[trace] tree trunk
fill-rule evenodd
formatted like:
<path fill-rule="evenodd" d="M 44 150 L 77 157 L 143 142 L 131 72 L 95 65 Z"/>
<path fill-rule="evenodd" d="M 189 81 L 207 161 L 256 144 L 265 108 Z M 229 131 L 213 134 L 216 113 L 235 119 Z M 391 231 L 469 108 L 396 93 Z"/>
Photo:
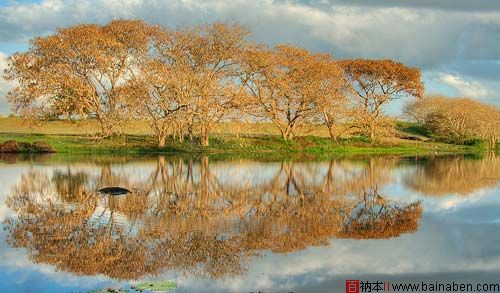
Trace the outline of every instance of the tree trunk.
<path fill-rule="evenodd" d="M 205 147 L 209 146 L 209 134 L 208 136 L 209 131 L 207 126 L 205 125 L 201 125 L 200 137 L 200 141 L 201 145 Z"/>
<path fill-rule="evenodd" d="M 193 139 L 193 124 L 190 123 L 188 126 L 188 137 L 191 142 Z"/>
<path fill-rule="evenodd" d="M 340 136 L 336 133 L 335 133 L 334 129 L 334 125 L 327 125 L 329 132 L 330 137 L 332 141 L 333 142 L 337 142 L 339 137 Z"/>
<path fill-rule="evenodd" d="M 112 136 L 113 132 L 113 128 L 112 124 L 109 123 L 105 121 L 99 121 L 101 125 L 101 136 L 105 138 Z"/>
<path fill-rule="evenodd" d="M 288 141 L 290 138 L 290 136 L 288 132 L 286 131 L 281 131 L 282 137 L 284 141 Z"/>
<path fill-rule="evenodd" d="M 286 129 L 280 129 L 281 134 L 284 141 L 292 140 L 293 138 L 293 127 L 288 126 Z"/>
<path fill-rule="evenodd" d="M 287 141 L 287 137 L 286 132 L 282 131 L 281 130 L 282 139 L 285 141 Z"/>
<path fill-rule="evenodd" d="M 161 148 L 165 147 L 166 137 L 165 135 L 159 135 L 158 138 L 158 148 Z"/>
<path fill-rule="evenodd" d="M 370 134 L 370 140 L 371 138 L 372 142 L 375 137 L 375 128 L 373 120 L 372 122 L 371 120 L 369 128 Z"/>

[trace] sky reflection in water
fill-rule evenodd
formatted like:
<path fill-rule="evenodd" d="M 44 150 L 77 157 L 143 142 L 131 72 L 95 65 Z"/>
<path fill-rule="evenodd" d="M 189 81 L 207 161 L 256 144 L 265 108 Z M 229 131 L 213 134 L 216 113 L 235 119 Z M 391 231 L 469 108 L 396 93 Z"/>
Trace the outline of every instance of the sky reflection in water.
<path fill-rule="evenodd" d="M 494 281 L 500 270 L 500 198 L 500 157 L 486 155 L 482 158 L 446 157 L 410 158 L 380 157 L 312 162 L 217 161 L 206 158 L 153 157 L 147 158 L 63 158 L 56 156 L 26 160 L 5 156 L 0 164 L 0 217 L 2 228 L 0 235 L 0 282 L 6 291 L 85 291 L 105 287 L 118 287 L 144 280 L 174 280 L 179 285 L 177 291 L 233 291 L 270 290 L 325 291 L 344 288 L 345 279 L 369 278 L 373 280 L 408 281 L 452 281 Z M 97 194 L 96 190 L 108 186 L 123 186 L 137 191 L 131 195 L 110 197 Z"/>

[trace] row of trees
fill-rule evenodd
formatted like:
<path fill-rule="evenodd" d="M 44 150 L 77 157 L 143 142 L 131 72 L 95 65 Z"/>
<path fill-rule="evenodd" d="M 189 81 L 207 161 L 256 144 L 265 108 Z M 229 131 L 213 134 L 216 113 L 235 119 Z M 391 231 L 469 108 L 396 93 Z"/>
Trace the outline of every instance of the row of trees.
<path fill-rule="evenodd" d="M 239 25 L 219 23 L 175 29 L 149 25 L 139 20 L 116 20 L 104 25 L 86 24 L 60 29 L 52 35 L 33 39 L 29 51 L 12 55 L 4 75 L 7 80 L 16 81 L 18 85 L 7 95 L 13 110 L 22 116 L 39 120 L 55 117 L 81 120 L 91 118 L 99 121 L 102 137 L 110 136 L 131 119 L 146 119 L 157 138 L 159 147 L 163 147 L 168 134 L 175 133 L 181 136 L 198 134 L 202 145 L 207 146 L 209 134 L 217 123 L 236 119 L 240 121 L 271 122 L 277 127 L 285 140 L 292 139 L 298 128 L 304 125 L 327 125 L 332 139 L 336 139 L 348 129 L 354 128 L 372 138 L 379 134 L 389 121 L 382 108 L 392 100 L 405 96 L 422 97 L 424 90 L 419 70 L 388 60 L 334 60 L 331 54 L 318 54 L 290 45 L 281 45 L 271 48 L 248 41 L 249 32 Z"/>
<path fill-rule="evenodd" d="M 406 115 L 425 127 L 431 133 L 447 141 L 462 144 L 475 139 L 480 139 L 487 142 L 493 149 L 500 137 L 500 110 L 495 106 L 483 104 L 468 98 L 452 98 L 441 96 L 430 96 L 423 99 L 410 102 L 405 106 L 404 111 Z"/>

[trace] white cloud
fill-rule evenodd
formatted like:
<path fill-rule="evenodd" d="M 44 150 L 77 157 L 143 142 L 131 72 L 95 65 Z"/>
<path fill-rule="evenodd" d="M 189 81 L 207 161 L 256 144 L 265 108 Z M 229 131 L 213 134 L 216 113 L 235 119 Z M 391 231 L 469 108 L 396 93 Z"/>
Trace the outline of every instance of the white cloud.
<path fill-rule="evenodd" d="M 431 67 L 456 58 L 482 57 L 495 59 L 500 57 L 500 43 L 490 40 L 491 36 L 499 32 L 500 11 L 474 11 L 470 12 L 457 10 L 429 9 L 407 6 L 353 6 L 341 1 L 323 2 L 320 6 L 317 2 L 303 3 L 288 1 L 258 0 L 254 1 L 235 0 L 231 1 L 217 0 L 185 0 L 181 1 L 159 0 L 152 1 L 130 0 L 121 1 L 109 0 L 100 1 L 54 0 L 44 0 L 40 3 L 17 4 L 0 8 L 0 42 L 24 41 L 36 35 L 49 33 L 57 27 L 83 22 L 106 22 L 115 17 L 134 18 L 142 18 L 149 22 L 170 25 L 206 22 L 217 20 L 236 20 L 249 26 L 254 33 L 256 39 L 270 43 L 279 42 L 288 42 L 298 44 L 316 50 L 331 51 L 340 57 L 394 58 L 415 65 Z"/>
<path fill-rule="evenodd" d="M 459 76 L 453 74 L 445 73 L 440 75 L 439 79 L 440 81 L 456 90 L 459 95 L 474 98 L 483 98 L 491 96 L 493 94 L 489 89 L 479 82 L 475 81 L 469 81 L 465 80 Z"/>
<path fill-rule="evenodd" d="M 459 65 L 488 61 L 491 65 L 500 60 L 500 42 L 496 41 L 500 36 L 500 3 L 488 0 L 471 5 L 469 1 L 421 1 L 416 4 L 390 0 L 373 2 L 375 1 L 314 0 L 302 1 L 278 0 L 149 0 L 42 0 L 36 3 L 18 2 L 0 7 L 0 49 L 3 44 L 21 43 L 26 44 L 31 37 L 52 33 L 58 27 L 87 22 L 105 23 L 114 18 L 140 18 L 150 23 L 174 26 L 211 22 L 216 20 L 237 21 L 249 27 L 256 41 L 273 44 L 285 42 L 305 47 L 311 50 L 333 53 L 337 58 L 389 58 L 422 68 L 423 72 L 457 72 L 458 76 L 444 76 L 445 80 L 436 80 L 442 85 L 446 82 L 460 94 L 486 99 L 491 91 L 496 92 L 499 86 L 479 81 L 465 81 L 465 77 L 476 80 L 490 74 L 481 66 L 480 71 L 475 67 Z M 5 50 L 13 49 L 7 45 Z M 431 86 L 430 92 L 436 92 Z M 499 95 L 493 95 L 497 100 Z"/>

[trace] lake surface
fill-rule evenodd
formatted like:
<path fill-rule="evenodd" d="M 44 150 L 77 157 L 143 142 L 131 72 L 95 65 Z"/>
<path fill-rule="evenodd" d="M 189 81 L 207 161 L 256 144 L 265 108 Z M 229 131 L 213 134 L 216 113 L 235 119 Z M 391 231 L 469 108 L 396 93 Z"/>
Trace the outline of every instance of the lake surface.
<path fill-rule="evenodd" d="M 216 160 L 205 157 L 112 157 L 94 156 L 70 157 L 58 155 L 25 158 L 3 155 L 0 159 L 0 282 L 1 292 L 85 292 L 107 288 L 125 288 L 141 282 L 170 281 L 177 283 L 177 292 L 344 292 L 346 279 L 399 282 L 500 282 L 500 157 L 492 153 L 479 157 L 452 156 L 412 157 L 375 157 L 321 161 L 291 161 L 279 162 L 240 160 Z M 109 186 L 121 186 L 133 190 L 132 194 L 117 196 L 100 195 L 96 190 Z"/>

